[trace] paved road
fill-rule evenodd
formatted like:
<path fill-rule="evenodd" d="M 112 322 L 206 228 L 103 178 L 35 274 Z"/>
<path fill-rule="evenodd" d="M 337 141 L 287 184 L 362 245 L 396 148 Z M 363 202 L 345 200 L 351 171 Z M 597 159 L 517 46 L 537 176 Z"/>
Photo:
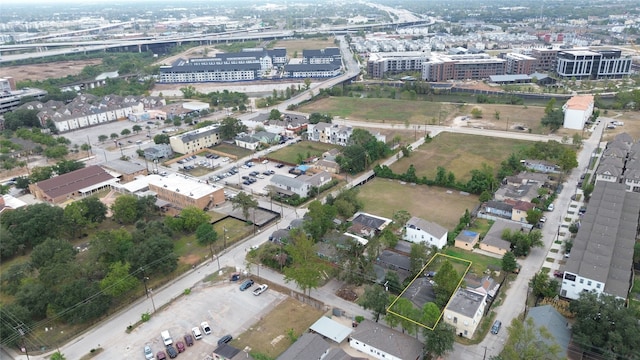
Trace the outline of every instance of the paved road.
<path fill-rule="evenodd" d="M 503 303 L 495 309 L 497 315 L 496 319 L 501 320 L 503 324 L 503 328 L 498 335 L 488 334 L 480 344 L 471 346 L 464 346 L 456 343 L 453 352 L 446 357 L 450 359 L 483 359 L 486 351 L 486 357 L 498 355 L 502 350 L 508 335 L 506 328 L 511 322 L 515 318 L 525 311 L 525 301 L 528 291 L 528 284 L 533 275 L 540 270 L 557 235 L 558 229 L 571 201 L 570 197 L 576 193 L 577 183 L 580 176 L 588 167 L 592 154 L 599 144 L 606 119 L 601 119 L 600 123 L 590 137 L 584 141 L 583 146 L 578 155 L 578 168 L 569 175 L 562 191 L 555 202 L 555 211 L 547 214 L 547 221 L 543 229 L 544 248 L 534 248 L 526 259 L 518 261 L 522 268 L 520 273 L 507 291 L 507 295 Z"/>

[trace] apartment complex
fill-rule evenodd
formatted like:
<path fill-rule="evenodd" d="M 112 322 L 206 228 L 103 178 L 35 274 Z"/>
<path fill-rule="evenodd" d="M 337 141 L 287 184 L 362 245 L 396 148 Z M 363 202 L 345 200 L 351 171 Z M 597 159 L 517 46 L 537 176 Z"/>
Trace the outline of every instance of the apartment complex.
<path fill-rule="evenodd" d="M 549 72 L 555 72 L 556 68 L 558 49 L 549 49 L 546 48 L 542 49 L 531 49 L 531 56 L 536 59 L 535 68 L 536 71 Z"/>
<path fill-rule="evenodd" d="M 583 50 L 567 50 L 558 52 L 556 71 L 560 77 L 566 78 L 585 79 L 620 78 L 630 74 L 631 65 L 632 61 L 631 57 L 621 57 L 621 50 L 601 50 L 597 51 Z"/>
<path fill-rule="evenodd" d="M 409 51 L 407 52 L 397 52 L 371 53 L 367 62 L 367 71 L 369 75 L 374 78 L 383 78 L 389 74 L 395 74 L 410 71 L 417 71 L 422 72 L 423 63 L 427 61 L 430 56 L 430 52 Z"/>
<path fill-rule="evenodd" d="M 563 105 L 564 117 L 563 127 L 566 128 L 578 130 L 582 130 L 593 113 L 594 107 L 594 95 L 576 95 L 571 98 Z"/>
<path fill-rule="evenodd" d="M 424 63 L 422 75 L 423 80 L 438 82 L 453 80 L 472 80 L 487 79 L 493 75 L 504 75 L 506 68 L 506 60 L 492 57 L 487 54 L 477 54 L 451 55 L 440 54 L 432 56 L 430 60 Z"/>
<path fill-rule="evenodd" d="M 46 91 L 38 89 L 29 88 L 17 90 L 16 88 L 15 79 L 11 77 L 7 77 L 5 78 L 0 78 L 0 114 L 14 110 L 22 104 L 22 99 L 28 97 L 36 99 L 40 99 L 48 94 Z"/>
<path fill-rule="evenodd" d="M 170 137 L 170 145 L 174 152 L 185 154 L 193 153 L 202 149 L 216 145 L 221 142 L 218 126 L 219 125 L 215 124 Z"/>
<path fill-rule="evenodd" d="M 534 57 L 522 54 L 516 53 L 509 53 L 505 55 L 506 65 L 506 74 L 531 74 L 535 72 L 536 68 L 537 59 Z"/>

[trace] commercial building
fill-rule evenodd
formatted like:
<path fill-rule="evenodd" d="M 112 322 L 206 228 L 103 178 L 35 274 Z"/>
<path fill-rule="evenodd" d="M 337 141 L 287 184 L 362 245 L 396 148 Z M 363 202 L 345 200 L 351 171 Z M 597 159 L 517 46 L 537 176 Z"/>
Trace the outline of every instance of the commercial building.
<path fill-rule="evenodd" d="M 21 90 L 16 89 L 15 79 L 11 77 L 7 77 L 5 78 L 0 78 L 0 114 L 13 110 L 19 107 L 22 103 L 22 98 L 29 98 L 40 99 L 47 95 L 47 91 L 32 88 L 20 89 Z"/>
<path fill-rule="evenodd" d="M 99 166 L 95 165 L 80 169 L 29 185 L 30 192 L 38 199 L 42 201 L 57 204 L 79 197 L 83 197 L 89 195 L 98 190 L 109 187 L 110 185 L 118 182 L 118 178 L 113 176 Z"/>
<path fill-rule="evenodd" d="M 556 70 L 557 62 L 557 55 L 559 51 L 558 49 L 550 49 L 545 48 L 541 49 L 531 49 L 531 56 L 536 59 L 535 68 L 536 71 L 549 72 L 553 72 Z"/>
<path fill-rule="evenodd" d="M 183 208 L 193 206 L 202 209 L 209 209 L 225 201 L 224 191 L 223 187 L 213 184 L 211 184 L 179 174 L 169 174 L 168 176 L 148 175 L 148 184 L 149 190 L 156 194 L 157 198 L 168 202 L 179 208 Z"/>
<path fill-rule="evenodd" d="M 621 50 L 602 50 L 598 51 L 582 50 L 567 50 L 558 52 L 556 71 L 560 77 L 566 78 L 585 79 L 621 78 L 630 74 L 632 60 L 631 57 L 621 57 Z"/>
<path fill-rule="evenodd" d="M 526 55 L 517 53 L 509 53 L 505 55 L 506 63 L 506 74 L 531 74 L 535 72 L 537 59 L 531 56 Z"/>
<path fill-rule="evenodd" d="M 593 95 L 576 95 L 571 98 L 563 105 L 564 117 L 563 128 L 582 130 L 594 111 L 594 99 Z"/>
<path fill-rule="evenodd" d="M 218 125 L 215 124 L 170 137 L 170 145 L 174 152 L 185 154 L 194 153 L 205 148 L 219 144 L 221 141 Z"/>
<path fill-rule="evenodd" d="M 576 299 L 585 291 L 593 291 L 599 294 L 607 294 L 622 299 L 627 298 L 633 277 L 633 260 L 634 246 L 638 232 L 640 213 L 640 193 L 627 192 L 624 183 L 596 182 L 586 213 L 581 220 L 581 226 L 574 240 L 570 255 L 567 261 L 561 287 L 560 295 L 567 298 Z"/>
<path fill-rule="evenodd" d="M 367 71 L 368 75 L 374 78 L 384 78 L 390 74 L 394 74 L 411 71 L 418 71 L 422 72 L 423 67 L 423 63 L 427 61 L 430 55 L 429 52 L 412 51 L 408 52 L 395 52 L 371 53 L 367 62 Z"/>

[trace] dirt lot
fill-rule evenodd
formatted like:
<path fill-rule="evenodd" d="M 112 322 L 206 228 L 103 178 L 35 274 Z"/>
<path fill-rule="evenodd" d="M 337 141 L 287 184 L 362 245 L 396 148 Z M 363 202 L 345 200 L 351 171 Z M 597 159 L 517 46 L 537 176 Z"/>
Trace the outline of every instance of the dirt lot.
<path fill-rule="evenodd" d="M 374 213 L 386 217 L 391 218 L 394 212 L 401 210 L 406 210 L 412 215 L 437 223 L 448 229 L 454 228 L 466 209 L 472 210 L 478 203 L 478 197 L 474 195 L 462 195 L 456 191 L 449 191 L 443 188 L 420 185 L 403 184 L 398 181 L 377 178 L 360 187 L 359 196 L 365 205 L 364 211 Z"/>
<path fill-rule="evenodd" d="M 62 78 L 71 75 L 76 75 L 80 73 L 85 66 L 93 65 L 97 65 L 101 63 L 102 59 L 90 59 L 92 60 L 72 61 L 65 61 L 40 64 L 13 66 L 2 66 L 0 69 L 0 77 L 10 76 L 16 79 L 16 81 L 22 81 L 26 80 L 41 81 L 50 78 Z"/>

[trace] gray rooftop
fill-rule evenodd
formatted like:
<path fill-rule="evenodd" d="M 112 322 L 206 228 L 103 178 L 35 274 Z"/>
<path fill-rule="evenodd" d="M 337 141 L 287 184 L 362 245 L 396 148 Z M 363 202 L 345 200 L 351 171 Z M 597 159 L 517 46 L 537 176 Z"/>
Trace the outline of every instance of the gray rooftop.
<path fill-rule="evenodd" d="M 410 261 L 409 257 L 404 255 L 400 254 L 387 250 L 383 250 L 379 255 L 378 260 L 388 265 L 394 266 L 399 269 L 408 270 L 410 269 Z"/>
<path fill-rule="evenodd" d="M 366 344 L 370 346 L 402 359 L 418 359 L 422 354 L 423 344 L 415 338 L 397 331 L 378 323 L 366 319 L 358 325 L 351 338 Z"/>
<path fill-rule="evenodd" d="M 497 218 L 494 223 L 489 230 L 482 241 L 487 244 L 487 241 L 491 241 L 496 238 L 502 240 L 502 234 L 505 228 L 511 229 L 512 232 L 521 231 L 529 232 L 529 229 L 523 228 L 522 224 L 514 222 L 502 220 Z"/>
<path fill-rule="evenodd" d="M 536 327 L 544 327 L 549 331 L 552 336 L 552 339 L 541 339 L 547 343 L 556 343 L 561 347 L 562 351 L 560 355 L 565 356 L 567 351 L 571 337 L 571 332 L 568 326 L 567 319 L 550 305 L 546 305 L 530 308 L 527 317 L 532 318 Z"/>
<path fill-rule="evenodd" d="M 441 238 L 447 233 L 447 229 L 436 223 L 432 222 L 416 217 L 412 217 L 406 224 L 407 227 L 415 228 L 423 231 L 437 238 Z"/>
<path fill-rule="evenodd" d="M 485 295 L 477 292 L 473 291 L 467 289 L 459 288 L 453 296 L 448 304 L 446 309 L 457 313 L 472 319 L 485 300 Z"/>
<path fill-rule="evenodd" d="M 274 174 L 276 175 L 273 175 L 270 182 L 274 184 L 277 184 L 285 186 L 292 188 L 297 189 L 301 188 L 305 186 L 305 182 L 289 176 L 278 174 Z"/>
<path fill-rule="evenodd" d="M 277 358 L 277 360 L 289 360 L 312 359 L 321 359 L 323 355 L 330 350 L 330 344 L 321 337 L 320 335 L 312 333 L 305 333 L 294 343 Z"/>
<path fill-rule="evenodd" d="M 625 192 L 625 184 L 606 182 L 597 182 L 593 191 L 589 205 L 590 211 L 584 215 L 581 221 L 581 226 L 574 240 L 571 256 L 567 261 L 565 271 L 606 284 L 603 292 L 623 298 L 627 297 L 633 260 L 633 251 L 640 213 L 640 193 Z"/>
<path fill-rule="evenodd" d="M 122 174 L 133 174 L 147 169 L 146 167 L 140 164 L 132 162 L 116 159 L 117 160 L 112 160 L 101 166 L 110 170 L 115 171 Z"/>

